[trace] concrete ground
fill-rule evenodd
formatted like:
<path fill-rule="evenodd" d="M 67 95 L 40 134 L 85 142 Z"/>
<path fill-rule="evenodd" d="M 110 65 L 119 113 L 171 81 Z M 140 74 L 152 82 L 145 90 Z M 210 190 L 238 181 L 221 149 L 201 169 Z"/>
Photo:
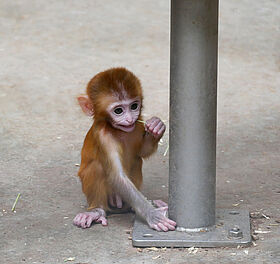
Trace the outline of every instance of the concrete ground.
<path fill-rule="evenodd" d="M 87 82 L 97 72 L 113 66 L 126 66 L 142 79 L 145 96 L 145 114 L 149 117 L 156 114 L 168 122 L 169 12 L 169 1 L 87 0 L 80 1 L 0 0 L 0 156 L 0 263 L 82 263 L 86 264 L 105 263 L 280 263 L 280 257 L 280 86 L 280 40 L 279 36 L 280 6 L 278 0 L 261 0 L 220 1 L 218 129 L 217 166 L 217 208 L 247 208 L 252 214 L 252 231 L 261 229 L 261 234 L 256 234 L 254 245 L 248 248 L 224 248 L 191 250 L 185 249 L 138 249 L 132 247 L 129 232 L 133 223 L 133 214 L 109 216 L 109 227 L 96 225 L 89 229 L 82 230 L 71 225 L 73 217 L 87 206 L 81 190 L 80 183 L 76 176 L 83 139 L 91 121 L 83 115 L 74 98 L 84 92 Z M 145 164 L 143 193 L 148 197 L 167 200 L 168 156 L 163 155 L 167 145 L 168 133 L 166 133 L 163 145 L 159 147 L 158 153 Z M 14 213 L 11 208 L 18 193 L 22 193 Z"/>

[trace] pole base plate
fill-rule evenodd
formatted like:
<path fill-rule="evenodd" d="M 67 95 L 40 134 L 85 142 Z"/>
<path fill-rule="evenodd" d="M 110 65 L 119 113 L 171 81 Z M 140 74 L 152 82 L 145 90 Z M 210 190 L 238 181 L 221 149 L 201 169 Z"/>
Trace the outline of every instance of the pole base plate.
<path fill-rule="evenodd" d="M 203 230 L 199 232 L 171 231 L 167 232 L 160 232 L 153 230 L 145 223 L 137 217 L 136 217 L 132 234 L 132 244 L 136 247 L 227 247 L 248 246 L 251 244 L 250 221 L 249 212 L 246 210 L 239 210 L 217 209 L 216 212 L 216 225 L 207 231 Z"/>

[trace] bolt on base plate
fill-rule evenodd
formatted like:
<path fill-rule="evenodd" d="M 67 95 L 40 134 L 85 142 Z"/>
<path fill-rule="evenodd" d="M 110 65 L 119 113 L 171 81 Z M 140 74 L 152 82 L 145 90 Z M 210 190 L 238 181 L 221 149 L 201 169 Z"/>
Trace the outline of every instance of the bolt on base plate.
<path fill-rule="evenodd" d="M 208 231 L 198 232 L 171 231 L 167 232 L 160 232 L 150 229 L 147 224 L 142 221 L 136 216 L 132 236 L 132 244 L 136 247 L 193 247 L 235 247 L 239 245 L 244 246 L 248 246 L 251 244 L 250 221 L 249 212 L 246 210 L 239 210 L 217 209 L 216 212 L 216 225 Z"/>

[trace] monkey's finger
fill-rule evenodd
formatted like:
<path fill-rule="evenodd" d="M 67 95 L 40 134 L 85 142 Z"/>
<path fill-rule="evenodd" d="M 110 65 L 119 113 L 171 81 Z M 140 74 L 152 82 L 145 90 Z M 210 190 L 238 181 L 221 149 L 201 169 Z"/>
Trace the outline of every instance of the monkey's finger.
<path fill-rule="evenodd" d="M 165 127 L 163 123 L 161 122 L 160 122 L 154 127 L 153 132 L 153 134 L 160 134 L 158 132 L 163 128 Z"/>
<path fill-rule="evenodd" d="M 161 218 L 160 223 L 166 225 L 164 226 L 168 227 L 169 230 L 175 230 L 175 228 L 177 224 L 176 222 L 172 220 L 167 217 L 166 218 L 167 210 L 168 207 L 160 207 L 162 208 L 158 208 L 161 212 L 162 210 L 160 209 L 163 209 L 163 214 L 165 215 Z"/>
<path fill-rule="evenodd" d="M 86 219 L 85 228 L 86 228 L 90 227 L 93 221 L 94 221 L 94 217 L 90 216 Z"/>
<path fill-rule="evenodd" d="M 83 216 L 83 214 L 81 213 L 79 214 L 75 217 L 73 221 L 74 225 L 79 226 L 77 227 L 81 227 L 81 223 Z"/>
<path fill-rule="evenodd" d="M 161 121 L 160 119 L 155 119 L 155 120 L 151 122 L 151 123 L 148 127 L 149 131 L 151 131 L 151 133 L 154 129 Z"/>
<path fill-rule="evenodd" d="M 145 126 L 145 130 L 148 131 L 150 131 L 150 129 L 152 122 L 148 122 L 150 123 L 146 122 Z"/>
<path fill-rule="evenodd" d="M 80 218 L 79 214 L 80 215 L 79 213 L 78 216 L 77 214 L 73 220 L 73 223 L 74 225 L 78 225 L 78 221 L 79 223 L 78 219 Z"/>
<path fill-rule="evenodd" d="M 153 117 L 145 122 L 149 125 L 150 125 L 154 122 L 159 121 L 157 120 L 161 120 L 160 119 L 156 117 Z"/>
<path fill-rule="evenodd" d="M 159 119 L 157 117 L 153 117 L 149 119 L 146 121 L 146 124 L 149 125 L 157 119 Z"/>
<path fill-rule="evenodd" d="M 156 134 L 161 127 L 162 127 L 163 123 L 160 122 L 158 123 L 157 124 L 153 129 L 153 133 Z"/>
<path fill-rule="evenodd" d="M 88 215 L 83 215 L 81 218 L 80 222 L 80 226 L 83 228 L 87 228 L 87 221 Z"/>
<path fill-rule="evenodd" d="M 153 134 L 154 124 L 151 124 L 150 126 L 146 128 L 146 131 L 150 133 L 151 134 Z"/>
<path fill-rule="evenodd" d="M 159 210 L 162 211 L 163 215 L 164 215 L 162 219 L 161 217 L 161 223 L 167 223 L 175 227 L 177 224 L 176 222 L 172 220 L 167 217 L 166 216 L 168 208 L 169 207 L 162 207 L 155 210 Z"/>
<path fill-rule="evenodd" d="M 160 223 L 159 222 L 158 226 L 162 231 L 167 232 L 169 230 L 168 227 L 167 228 L 164 224 Z"/>
<path fill-rule="evenodd" d="M 171 219 L 166 218 L 166 221 L 163 223 L 162 224 L 167 228 L 169 229 L 167 230 L 171 230 L 174 231 L 176 226 L 172 225 L 167 221 Z"/>
<path fill-rule="evenodd" d="M 153 133 L 154 126 L 155 127 L 158 123 L 158 122 L 162 121 L 161 120 L 157 118 L 154 118 L 150 119 L 150 120 L 146 122 L 145 126 L 145 130 L 151 133 Z"/>
<path fill-rule="evenodd" d="M 164 132 L 166 128 L 165 126 L 161 127 L 160 129 L 157 133 L 158 136 L 161 136 Z"/>
<path fill-rule="evenodd" d="M 155 224 L 150 227 L 154 229 L 157 231 L 161 231 L 162 230 L 158 227 L 159 226 Z"/>
<path fill-rule="evenodd" d="M 150 126 L 152 121 L 151 120 L 147 120 L 145 124 L 145 130 L 147 131 Z"/>
<path fill-rule="evenodd" d="M 157 206 L 158 208 L 163 207 L 168 207 L 168 204 L 161 200 L 153 200 L 153 204 Z"/>
<path fill-rule="evenodd" d="M 176 227 L 177 223 L 174 221 L 168 218 L 166 218 L 166 222 L 174 227 Z"/>

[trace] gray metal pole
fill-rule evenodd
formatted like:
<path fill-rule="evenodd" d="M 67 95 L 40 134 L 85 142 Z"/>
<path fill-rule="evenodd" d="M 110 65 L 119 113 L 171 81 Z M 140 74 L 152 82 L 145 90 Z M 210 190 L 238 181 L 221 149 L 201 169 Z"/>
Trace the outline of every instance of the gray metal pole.
<path fill-rule="evenodd" d="M 216 178 L 216 112 L 217 90 L 217 58 L 218 36 L 218 0 L 171 0 L 171 57 L 170 80 L 170 144 L 169 199 L 169 217 L 177 222 L 177 226 L 189 229 L 207 227 L 215 225 L 215 200 Z"/>
<path fill-rule="evenodd" d="M 136 217 L 132 235 L 132 242 L 135 247 L 149 247 L 153 246 L 160 247 L 228 247 L 241 245 L 245 246 L 251 244 L 250 224 L 249 212 L 245 210 L 215 209 L 216 169 L 216 119 L 217 97 L 217 56 L 218 34 L 218 0 L 171 0 L 171 52 L 170 83 L 170 135 L 169 202 L 169 217 L 177 222 L 178 228 L 173 232 L 158 232 L 149 228 L 149 226 L 140 219 Z M 197 232 L 194 236 L 191 232 L 203 229 L 207 232 Z"/>

